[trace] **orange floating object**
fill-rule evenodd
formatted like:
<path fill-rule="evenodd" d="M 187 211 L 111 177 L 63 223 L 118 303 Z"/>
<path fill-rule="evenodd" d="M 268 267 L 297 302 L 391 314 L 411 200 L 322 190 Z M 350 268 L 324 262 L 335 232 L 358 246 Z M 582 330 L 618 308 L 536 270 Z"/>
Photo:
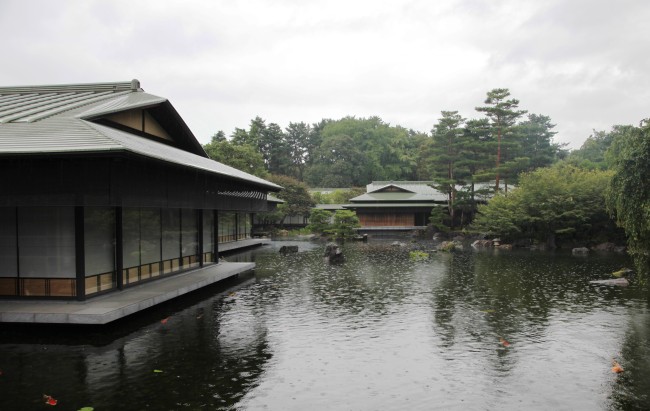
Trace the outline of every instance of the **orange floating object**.
<path fill-rule="evenodd" d="M 165 318 L 160 321 L 162 324 L 166 324 L 168 321 L 170 317 L 166 317 L 168 318 Z"/>
<path fill-rule="evenodd" d="M 511 344 L 506 340 L 504 338 L 500 337 L 500 343 L 505 347 L 509 347 Z"/>
<path fill-rule="evenodd" d="M 46 404 L 49 405 L 53 406 L 57 405 L 58 401 L 51 396 L 49 395 L 43 394 L 43 398 Z"/>
<path fill-rule="evenodd" d="M 613 360 L 612 363 L 613 365 L 611 370 L 615 373 L 621 373 L 625 371 L 617 361 Z"/>

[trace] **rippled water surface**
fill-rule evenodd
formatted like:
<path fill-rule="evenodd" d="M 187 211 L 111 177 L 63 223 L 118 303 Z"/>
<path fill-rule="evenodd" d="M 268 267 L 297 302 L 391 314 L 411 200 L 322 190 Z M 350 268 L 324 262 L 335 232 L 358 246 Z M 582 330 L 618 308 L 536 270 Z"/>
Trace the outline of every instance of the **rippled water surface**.
<path fill-rule="evenodd" d="M 104 328 L 0 327 L 0 410 L 44 409 L 43 393 L 58 398 L 58 409 L 75 410 L 87 405 L 99 410 L 197 410 L 201 409 L 288 410 L 650 410 L 650 321 L 648 289 L 632 285 L 627 288 L 589 285 L 590 280 L 608 278 L 610 273 L 630 264 L 624 256 L 607 254 L 578 257 L 565 253 L 473 251 L 457 253 L 431 253 L 428 259 L 410 259 L 408 250 L 381 243 L 345 245 L 346 263 L 338 266 L 327 265 L 322 258 L 324 246 L 298 242 L 300 253 L 281 257 L 278 243 L 233 258 L 257 262 L 256 274 L 225 285 L 211 288 Z M 626 370 L 618 375 L 611 371 L 613 359 Z"/>

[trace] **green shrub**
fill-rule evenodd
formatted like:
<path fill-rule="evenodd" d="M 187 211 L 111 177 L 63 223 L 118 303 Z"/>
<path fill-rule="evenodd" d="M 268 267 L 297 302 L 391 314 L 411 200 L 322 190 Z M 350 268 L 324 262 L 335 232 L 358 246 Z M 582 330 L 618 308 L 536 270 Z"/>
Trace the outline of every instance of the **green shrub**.
<path fill-rule="evenodd" d="M 332 227 L 327 232 L 338 238 L 352 238 L 356 234 L 354 229 L 361 226 L 358 218 L 355 212 L 351 210 L 337 210 L 334 215 L 334 221 Z"/>

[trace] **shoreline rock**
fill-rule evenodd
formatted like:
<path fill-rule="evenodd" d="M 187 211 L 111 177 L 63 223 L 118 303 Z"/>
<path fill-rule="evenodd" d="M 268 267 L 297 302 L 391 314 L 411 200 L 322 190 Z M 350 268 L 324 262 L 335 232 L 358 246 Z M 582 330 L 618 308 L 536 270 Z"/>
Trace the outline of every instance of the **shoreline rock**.
<path fill-rule="evenodd" d="M 629 281 L 625 278 L 613 278 L 615 279 L 598 280 L 590 281 L 589 284 L 604 285 L 625 286 L 629 286 Z"/>
<path fill-rule="evenodd" d="M 572 254 L 575 255 L 585 255 L 589 254 L 589 250 L 590 251 L 587 247 L 577 247 L 572 249 Z"/>
<path fill-rule="evenodd" d="M 333 264 L 339 264 L 344 262 L 345 258 L 338 244 L 334 243 L 328 243 L 325 248 L 324 256 L 328 263 Z"/>

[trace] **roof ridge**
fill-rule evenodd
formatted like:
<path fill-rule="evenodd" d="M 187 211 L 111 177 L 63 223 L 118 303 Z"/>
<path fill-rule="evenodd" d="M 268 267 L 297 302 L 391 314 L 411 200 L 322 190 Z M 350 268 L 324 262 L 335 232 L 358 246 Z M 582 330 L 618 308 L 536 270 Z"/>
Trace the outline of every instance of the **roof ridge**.
<path fill-rule="evenodd" d="M 434 182 L 431 180 L 378 180 L 376 181 L 372 181 L 371 184 L 376 184 L 374 185 L 380 184 L 389 185 L 412 184 L 410 185 L 417 184 L 426 184 Z"/>
<path fill-rule="evenodd" d="M 74 84 L 51 85 L 29 86 L 0 87 L 0 94 L 42 93 L 61 92 L 82 92 L 91 91 L 95 92 L 106 91 L 142 91 L 139 80 L 136 79 L 126 82 L 94 83 Z"/>

